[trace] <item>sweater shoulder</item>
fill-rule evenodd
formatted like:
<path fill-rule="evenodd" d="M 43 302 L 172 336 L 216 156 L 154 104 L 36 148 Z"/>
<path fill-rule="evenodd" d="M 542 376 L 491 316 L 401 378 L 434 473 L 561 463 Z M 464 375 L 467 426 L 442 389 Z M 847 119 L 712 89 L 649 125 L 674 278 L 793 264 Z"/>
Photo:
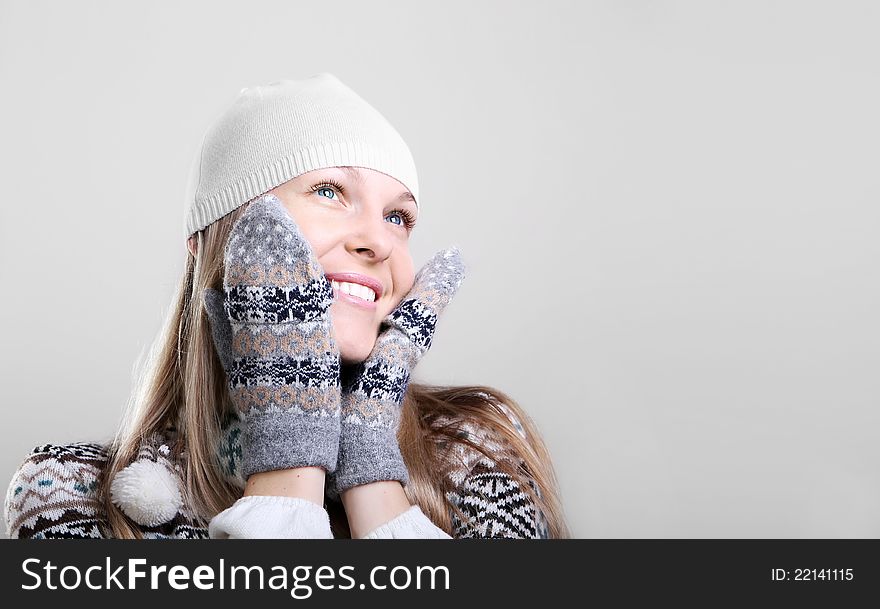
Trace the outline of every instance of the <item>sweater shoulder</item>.
<path fill-rule="evenodd" d="M 103 444 L 92 442 L 77 442 L 66 444 L 43 444 L 36 447 L 25 457 L 16 471 L 8 487 L 4 504 L 7 535 L 11 538 L 101 538 L 104 521 L 100 516 L 100 507 L 97 497 L 97 488 L 102 470 L 107 460 L 107 449 Z"/>
<path fill-rule="evenodd" d="M 74 442 L 66 444 L 42 444 L 35 447 L 25 458 L 23 464 L 29 462 L 37 462 L 49 459 L 53 459 L 74 466 L 78 464 L 84 465 L 107 462 L 108 450 L 106 445 L 96 442 Z"/>
<path fill-rule="evenodd" d="M 8 487 L 4 504 L 6 531 L 9 538 L 100 538 L 111 537 L 110 528 L 98 487 L 109 457 L 109 447 L 93 442 L 77 442 L 68 444 L 45 444 L 35 447 L 17 469 Z M 196 519 L 188 506 L 183 505 L 173 519 L 155 526 L 136 525 L 144 539 L 207 538 L 207 526 Z"/>
<path fill-rule="evenodd" d="M 449 462 L 448 477 L 454 486 L 460 486 L 473 472 L 496 467 L 498 461 L 505 460 L 518 465 L 524 460 L 498 430 L 484 423 L 472 420 L 456 419 L 446 416 L 436 418 L 435 423 L 444 426 L 452 426 L 457 437 L 470 442 L 482 448 L 485 453 L 463 443 L 453 442 L 444 445 L 445 450 L 444 455 Z M 520 437 L 527 441 L 527 436 L 519 419 L 507 405 L 499 403 L 500 410 L 505 414 Z"/>
<path fill-rule="evenodd" d="M 458 436 L 480 446 L 487 454 L 461 443 L 453 443 L 446 452 L 450 463 L 448 477 L 453 489 L 445 494 L 448 502 L 457 509 L 451 511 L 453 529 L 452 534 L 455 538 L 549 538 L 548 522 L 519 480 L 499 466 L 499 461 L 506 461 L 525 473 L 528 486 L 541 498 L 542 492 L 530 475 L 524 459 L 502 435 L 492 427 L 470 421 L 454 421 Z M 500 407 L 522 439 L 529 440 L 520 421 L 509 406 L 499 402 Z"/>

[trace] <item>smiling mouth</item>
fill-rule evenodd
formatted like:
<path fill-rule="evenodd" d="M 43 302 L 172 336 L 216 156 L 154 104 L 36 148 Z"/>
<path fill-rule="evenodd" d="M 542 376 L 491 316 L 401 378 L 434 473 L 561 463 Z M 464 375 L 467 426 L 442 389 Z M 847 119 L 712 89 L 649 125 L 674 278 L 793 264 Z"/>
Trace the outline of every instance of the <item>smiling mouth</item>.
<path fill-rule="evenodd" d="M 374 290 L 366 286 L 351 282 L 339 282 L 335 280 L 330 280 L 334 291 L 334 295 L 340 294 L 344 294 L 348 296 L 362 301 L 366 303 L 375 303 L 376 299 L 376 294 Z"/>

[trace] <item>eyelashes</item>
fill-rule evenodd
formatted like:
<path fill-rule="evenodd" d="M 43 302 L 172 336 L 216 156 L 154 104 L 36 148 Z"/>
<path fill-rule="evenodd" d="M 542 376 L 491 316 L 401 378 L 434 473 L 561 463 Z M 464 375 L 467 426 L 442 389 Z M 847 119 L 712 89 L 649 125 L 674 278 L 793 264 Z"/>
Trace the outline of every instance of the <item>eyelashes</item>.
<path fill-rule="evenodd" d="M 327 178 L 318 183 L 311 186 L 310 189 L 313 193 L 326 188 L 333 188 L 341 195 L 345 196 L 345 188 L 333 179 Z M 404 225 L 408 232 L 412 230 L 416 223 L 416 219 L 410 211 L 405 209 L 395 209 L 388 213 L 399 215 L 403 221 L 402 227 Z"/>
<path fill-rule="evenodd" d="M 389 213 L 400 215 L 403 220 L 403 225 L 406 227 L 407 231 L 411 231 L 414 227 L 416 222 L 414 217 L 408 210 L 400 209 L 395 209 Z"/>
<path fill-rule="evenodd" d="M 315 192 L 320 189 L 326 187 L 331 186 L 340 192 L 340 194 L 344 194 L 345 190 L 339 183 L 332 179 L 328 178 L 323 181 L 312 186 L 311 187 L 312 192 Z"/>

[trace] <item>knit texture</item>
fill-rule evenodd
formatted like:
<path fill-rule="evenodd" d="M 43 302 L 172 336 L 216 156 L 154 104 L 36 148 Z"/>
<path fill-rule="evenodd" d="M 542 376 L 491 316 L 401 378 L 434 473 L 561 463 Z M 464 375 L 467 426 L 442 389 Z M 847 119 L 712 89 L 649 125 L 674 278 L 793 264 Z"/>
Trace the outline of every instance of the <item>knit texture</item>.
<path fill-rule="evenodd" d="M 397 438 L 403 399 L 413 369 L 430 347 L 439 316 L 455 294 L 466 274 L 459 249 L 453 247 L 435 254 L 416 275 L 413 287 L 398 306 L 385 319 L 373 350 L 365 361 L 354 366 L 352 373 L 344 378 L 341 409 L 341 432 L 337 470 L 333 477 L 336 493 L 340 494 L 351 487 L 380 480 L 397 480 L 406 485 L 408 481 L 408 473 L 399 449 Z"/>
<path fill-rule="evenodd" d="M 278 198 L 268 193 L 254 201 L 233 227 L 225 250 L 224 315 L 219 310 L 220 298 L 214 290 L 205 292 L 205 306 L 212 321 L 212 334 L 226 370 L 231 398 L 243 420 L 242 472 L 245 479 L 252 473 L 306 466 L 319 466 L 330 472 L 335 471 L 338 452 L 340 417 L 339 351 L 331 333 L 330 307 L 333 301 L 332 287 L 305 238 Z"/>
<path fill-rule="evenodd" d="M 432 524 L 423 513 L 417 504 L 388 522 L 376 528 L 362 539 L 446 539 L 450 538 L 442 530 Z"/>
<path fill-rule="evenodd" d="M 395 128 L 372 106 L 331 73 L 321 73 L 303 80 L 281 80 L 265 85 L 242 89 L 232 105 L 208 129 L 193 160 L 187 186 L 184 228 L 186 238 L 245 203 L 287 181 L 307 172 L 327 167 L 350 166 L 372 169 L 394 178 L 407 188 L 419 205 L 419 189 L 415 162 L 407 145 Z"/>
<path fill-rule="evenodd" d="M 446 494 L 447 501 L 463 512 L 463 519 L 452 509 L 452 537 L 457 538 L 549 538 L 549 526 L 542 512 L 536 508 L 530 496 L 518 481 L 499 467 L 499 461 L 506 461 L 528 473 L 523 460 L 513 452 L 508 443 L 490 430 L 467 421 L 459 423 L 446 416 L 437 418 L 435 425 L 457 427 L 460 436 L 484 448 L 494 459 L 461 443 L 453 443 L 446 457 L 453 465 L 448 476 L 454 489 Z M 499 402 L 499 407 L 510 420 L 519 435 L 527 441 L 525 430 L 510 408 Z M 530 476 L 527 484 L 542 498 L 541 490 Z"/>
<path fill-rule="evenodd" d="M 110 538 L 106 517 L 97 499 L 96 489 L 101 471 L 106 466 L 107 448 L 97 443 L 73 443 L 65 445 L 44 444 L 35 448 L 20 465 L 8 487 L 4 504 L 7 535 L 11 538 Z M 524 489 L 497 468 L 499 459 L 519 459 L 493 432 L 473 425 L 458 425 L 471 440 L 489 449 L 496 459 L 488 459 L 473 449 L 457 444 L 451 458 L 458 464 L 448 476 L 454 490 L 447 494 L 453 523 L 452 538 L 548 538 L 546 520 L 530 500 Z M 188 539 L 209 537 L 208 523 L 196 520 L 187 505 L 183 504 L 179 512 L 170 521 L 154 527 L 141 526 L 137 527 L 146 539 Z M 241 473 L 241 420 L 231 416 L 224 423 L 218 448 L 217 459 L 228 480 L 243 489 Z M 451 505 L 457 505 L 465 514 L 464 521 L 456 515 Z M 173 442 L 175 431 L 169 429 L 166 442 Z M 314 509 L 311 514 L 296 514 L 294 518 L 313 518 Z M 518 422 L 512 413 L 508 413 L 516 426 Z M 448 420 L 437 420 L 437 424 L 449 424 Z"/>
<path fill-rule="evenodd" d="M 280 496 L 250 496 L 236 503 L 236 511 L 226 510 L 210 521 L 208 529 L 211 539 L 281 539 L 300 538 L 333 539 L 328 513 L 319 505 L 304 498 Z M 279 512 L 288 516 L 284 518 L 277 518 Z M 312 532 L 307 537 L 302 531 Z"/>
<path fill-rule="evenodd" d="M 160 434 L 154 434 L 142 442 L 136 460 L 115 474 L 110 487 L 112 501 L 137 523 L 148 526 L 155 526 L 168 521 L 177 513 L 182 505 L 182 499 L 179 481 L 181 473 L 178 465 L 171 461 L 171 448 Z"/>
<path fill-rule="evenodd" d="M 106 447 L 98 443 L 79 442 L 66 445 L 45 444 L 36 447 L 20 466 L 8 487 L 4 504 L 7 534 L 11 538 L 108 538 L 109 527 L 104 510 L 98 500 L 96 491 L 100 474 L 107 462 Z M 183 504 L 175 516 L 168 521 L 157 526 L 139 526 L 145 539 L 184 539 L 207 538 L 207 529 L 196 520 L 187 506 Z"/>

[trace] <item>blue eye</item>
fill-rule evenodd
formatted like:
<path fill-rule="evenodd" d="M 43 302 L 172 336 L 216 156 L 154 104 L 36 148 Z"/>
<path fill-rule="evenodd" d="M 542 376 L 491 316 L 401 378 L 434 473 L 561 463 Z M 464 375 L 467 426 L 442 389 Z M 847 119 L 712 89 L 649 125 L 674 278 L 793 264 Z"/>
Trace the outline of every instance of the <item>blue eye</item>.
<path fill-rule="evenodd" d="M 389 213 L 389 217 L 394 216 L 398 216 L 401 221 L 393 224 L 405 227 L 408 232 L 415 227 L 416 219 L 412 213 L 404 209 L 396 209 Z M 328 191 L 334 193 L 344 194 L 345 192 L 342 186 L 332 179 L 328 179 L 311 186 L 310 190 L 315 193 L 319 193 L 323 191 Z"/>
<path fill-rule="evenodd" d="M 406 210 L 400 209 L 392 211 L 388 217 L 397 216 L 401 219 L 401 222 L 395 223 L 399 226 L 403 226 L 408 230 L 406 231 L 411 231 L 415 225 L 415 219 L 411 213 Z"/>
<path fill-rule="evenodd" d="M 334 192 L 344 193 L 343 187 L 336 182 L 332 180 L 328 180 L 311 186 L 311 191 L 314 192 L 327 191 Z"/>
<path fill-rule="evenodd" d="M 334 190 L 325 186 L 322 186 L 318 188 L 314 191 L 319 193 L 323 191 L 329 192 L 335 195 L 336 194 Z M 333 197 L 329 197 L 327 198 L 331 198 Z"/>

